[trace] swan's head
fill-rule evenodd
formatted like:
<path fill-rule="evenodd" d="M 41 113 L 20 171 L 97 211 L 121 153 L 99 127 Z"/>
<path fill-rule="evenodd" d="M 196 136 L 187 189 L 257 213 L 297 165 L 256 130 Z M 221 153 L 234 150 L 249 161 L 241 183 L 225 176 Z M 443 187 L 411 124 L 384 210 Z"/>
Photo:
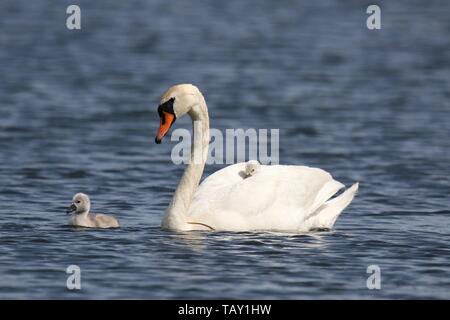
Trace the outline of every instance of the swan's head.
<path fill-rule="evenodd" d="M 171 87 L 164 93 L 160 100 L 160 103 L 158 107 L 158 112 L 160 119 L 160 125 L 155 140 L 157 144 L 161 143 L 162 139 L 166 135 L 177 118 L 179 118 L 190 111 L 195 106 L 199 104 L 202 96 L 198 88 L 190 84 L 180 84 Z"/>
<path fill-rule="evenodd" d="M 245 176 L 248 177 L 252 176 L 255 174 L 256 174 L 260 167 L 260 163 L 256 160 L 251 160 L 247 162 L 245 166 Z"/>
<path fill-rule="evenodd" d="M 89 212 L 90 208 L 90 201 L 89 197 L 85 194 L 81 193 L 78 193 L 73 197 L 71 205 L 68 207 L 67 212 L 68 214 L 72 213 L 79 214 L 87 212 Z"/>

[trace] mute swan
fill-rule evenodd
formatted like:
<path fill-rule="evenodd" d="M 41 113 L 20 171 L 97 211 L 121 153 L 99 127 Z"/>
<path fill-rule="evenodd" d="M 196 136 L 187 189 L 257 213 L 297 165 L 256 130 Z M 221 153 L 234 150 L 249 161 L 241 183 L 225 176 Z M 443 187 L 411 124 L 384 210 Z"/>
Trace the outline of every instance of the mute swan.
<path fill-rule="evenodd" d="M 329 199 L 344 186 L 324 170 L 303 166 L 281 165 L 261 165 L 257 174 L 246 180 L 242 173 L 245 169 L 246 163 L 238 163 L 222 169 L 209 176 L 199 185 L 206 161 L 210 139 L 208 110 L 204 97 L 196 86 L 189 84 L 180 84 L 172 87 L 165 92 L 161 98 L 158 113 L 160 117 L 160 126 L 154 141 L 159 144 L 167 133 L 176 119 L 188 114 L 193 121 L 194 136 L 190 161 L 183 174 L 165 214 L 161 225 L 162 229 L 183 231 L 198 230 L 245 231 L 252 230 L 259 230 L 304 232 L 316 229 L 328 229 L 332 227 L 340 213 L 349 205 L 358 189 L 358 182 L 337 197 Z"/>
<path fill-rule="evenodd" d="M 98 214 L 94 216 L 89 214 L 90 208 L 90 201 L 89 197 L 85 194 L 81 193 L 77 193 L 73 198 L 72 203 L 67 210 L 67 213 L 72 215 L 70 219 L 69 224 L 73 226 L 85 227 L 94 228 L 119 228 L 119 223 L 115 217 L 111 216 L 102 214 Z"/>

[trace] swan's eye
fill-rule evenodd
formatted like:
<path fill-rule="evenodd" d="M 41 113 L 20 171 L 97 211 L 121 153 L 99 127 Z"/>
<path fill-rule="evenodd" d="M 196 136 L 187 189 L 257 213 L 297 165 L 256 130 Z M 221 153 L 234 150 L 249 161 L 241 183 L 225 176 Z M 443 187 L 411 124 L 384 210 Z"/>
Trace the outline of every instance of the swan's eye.
<path fill-rule="evenodd" d="M 82 202 L 80 201 L 79 199 L 76 203 L 78 204 Z"/>

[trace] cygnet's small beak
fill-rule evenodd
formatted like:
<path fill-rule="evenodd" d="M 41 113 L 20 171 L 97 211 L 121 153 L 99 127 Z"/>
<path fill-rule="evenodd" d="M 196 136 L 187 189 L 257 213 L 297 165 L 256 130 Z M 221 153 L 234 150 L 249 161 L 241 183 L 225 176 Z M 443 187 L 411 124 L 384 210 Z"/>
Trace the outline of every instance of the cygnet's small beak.
<path fill-rule="evenodd" d="M 75 211 L 76 211 L 77 208 L 76 207 L 74 203 L 73 203 L 67 208 L 66 213 L 69 214 Z"/>

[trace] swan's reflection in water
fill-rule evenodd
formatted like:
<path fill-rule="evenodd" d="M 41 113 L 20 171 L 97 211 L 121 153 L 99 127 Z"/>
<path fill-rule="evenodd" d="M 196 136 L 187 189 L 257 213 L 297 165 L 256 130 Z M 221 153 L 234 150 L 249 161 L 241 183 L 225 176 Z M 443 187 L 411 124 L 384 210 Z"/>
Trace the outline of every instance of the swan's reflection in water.
<path fill-rule="evenodd" d="M 205 251 L 209 248 L 229 250 L 239 248 L 249 247 L 262 249 L 268 253 L 281 252 L 286 251 L 287 253 L 291 250 L 323 249 L 326 248 L 330 240 L 329 236 L 333 234 L 333 231 L 322 231 L 303 233 L 270 232 L 266 231 L 262 232 L 222 232 L 200 231 L 192 231 L 188 232 L 168 232 L 172 244 L 181 245 L 194 251 L 199 252 Z"/>
<path fill-rule="evenodd" d="M 171 239 L 176 240 L 176 242 L 194 251 L 201 252 L 207 247 L 207 237 L 210 232 L 206 231 L 192 231 L 190 232 L 172 232 Z"/>

